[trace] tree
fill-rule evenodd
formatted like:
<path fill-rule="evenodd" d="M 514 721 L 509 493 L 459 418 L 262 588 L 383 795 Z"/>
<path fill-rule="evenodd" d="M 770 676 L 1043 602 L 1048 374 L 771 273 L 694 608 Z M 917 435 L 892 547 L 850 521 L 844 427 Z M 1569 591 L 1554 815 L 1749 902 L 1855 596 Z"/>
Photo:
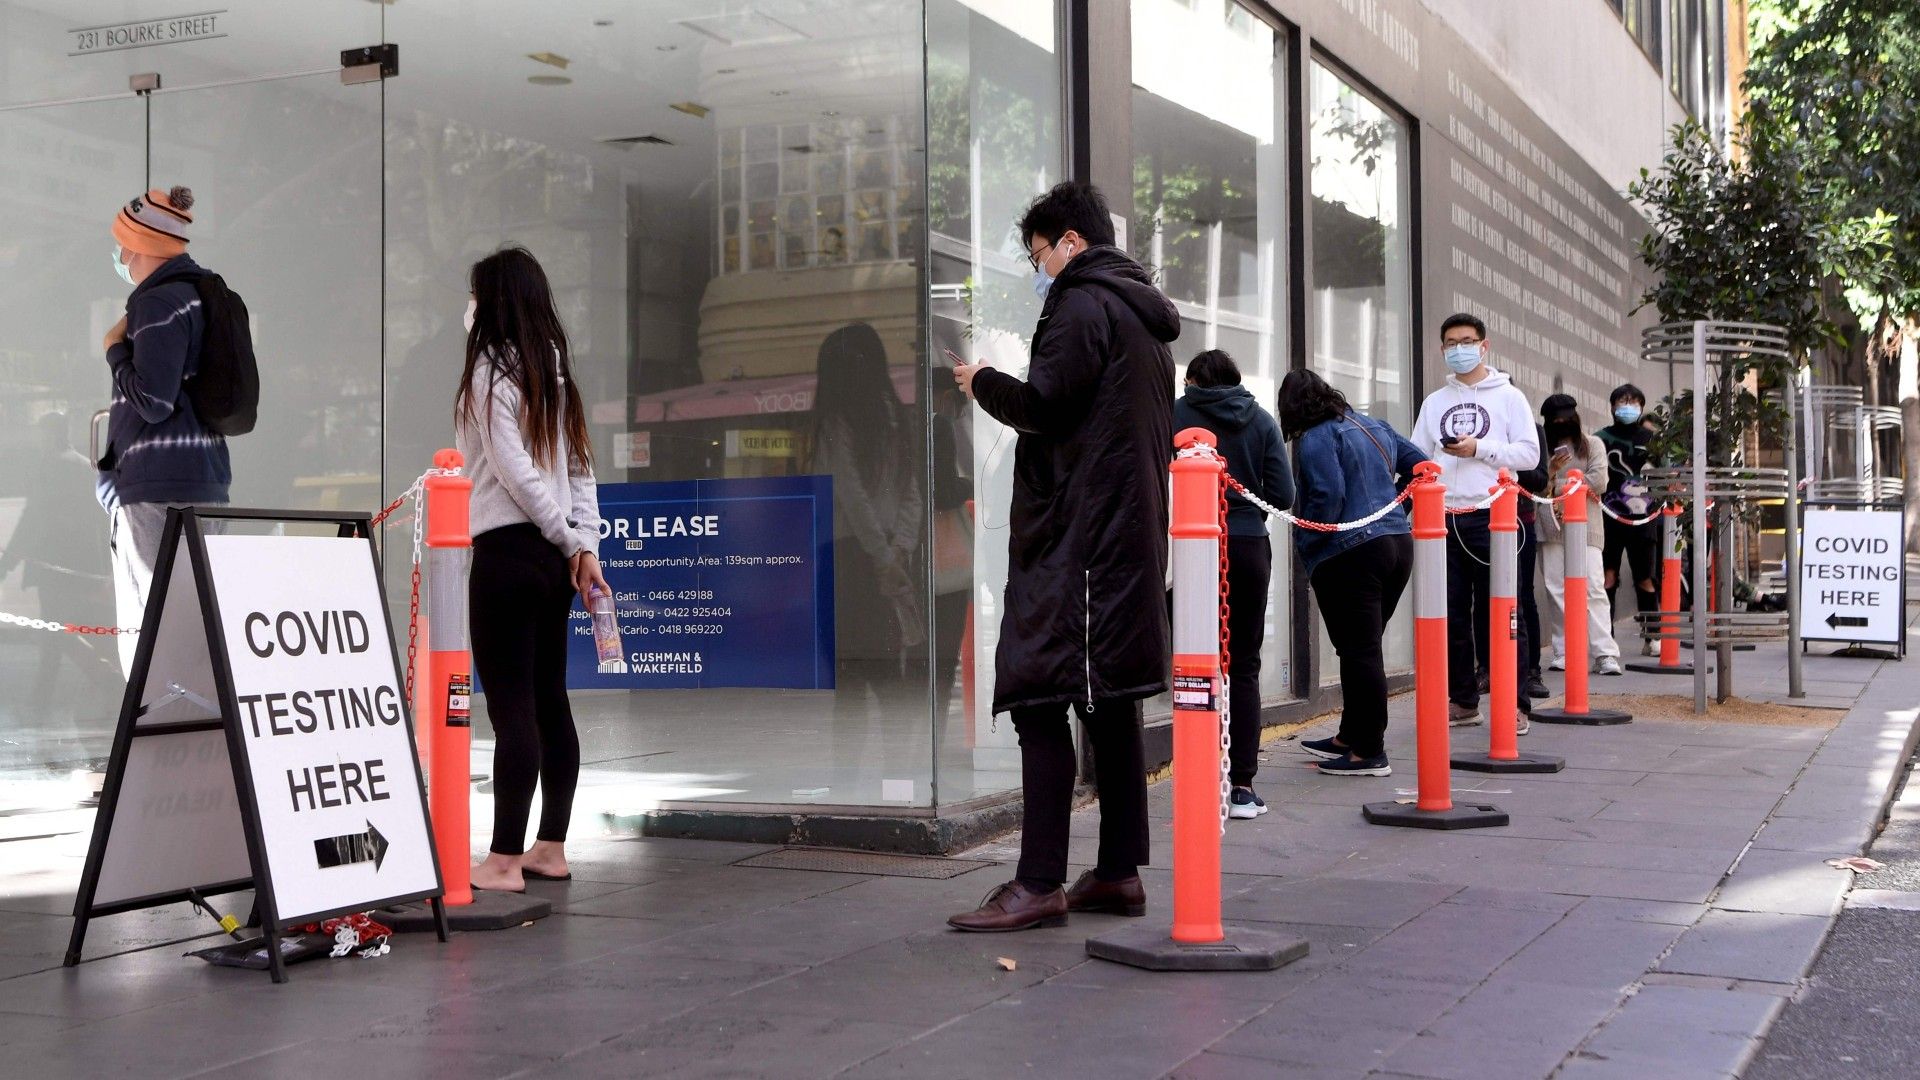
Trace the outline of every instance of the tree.
<path fill-rule="evenodd" d="M 1756 0 L 1754 10 L 1757 45 L 1746 81 L 1750 138 L 1764 154 L 1790 153 L 1797 159 L 1811 198 L 1824 203 L 1826 217 L 1853 231 L 1854 250 L 1822 281 L 1829 306 L 1850 308 L 1845 337 L 1826 349 L 1824 378 L 1864 386 L 1869 404 L 1901 404 L 1905 431 L 1905 470 L 1908 502 L 1920 499 L 1920 395 L 1915 394 L 1915 340 L 1920 337 L 1920 7 L 1911 0 Z M 1920 521 L 1909 521 L 1908 550 L 1920 554 Z"/>

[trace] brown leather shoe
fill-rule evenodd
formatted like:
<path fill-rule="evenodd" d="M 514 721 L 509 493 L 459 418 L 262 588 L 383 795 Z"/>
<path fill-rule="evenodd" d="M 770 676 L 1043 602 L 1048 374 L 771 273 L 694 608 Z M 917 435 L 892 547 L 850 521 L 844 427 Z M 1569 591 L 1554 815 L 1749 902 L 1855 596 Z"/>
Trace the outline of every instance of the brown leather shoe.
<path fill-rule="evenodd" d="M 1044 894 L 1030 891 L 1016 879 L 996 887 L 975 911 L 952 916 L 947 923 L 956 930 L 975 932 L 1004 932 L 1065 925 L 1067 919 L 1068 906 L 1065 891 L 1058 888 Z"/>
<path fill-rule="evenodd" d="M 1067 906 L 1070 911 L 1100 912 L 1135 917 L 1145 916 L 1146 898 L 1142 882 L 1137 875 L 1114 882 L 1102 881 L 1090 870 L 1083 873 L 1066 894 Z"/>

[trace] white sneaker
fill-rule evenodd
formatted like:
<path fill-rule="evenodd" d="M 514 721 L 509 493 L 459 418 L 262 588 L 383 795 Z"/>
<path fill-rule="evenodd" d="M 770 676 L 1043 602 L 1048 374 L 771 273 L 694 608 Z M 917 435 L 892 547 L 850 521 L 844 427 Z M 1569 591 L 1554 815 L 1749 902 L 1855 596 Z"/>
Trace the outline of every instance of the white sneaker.
<path fill-rule="evenodd" d="M 1653 638 L 1644 638 L 1642 645 L 1642 655 L 1646 657 L 1653 657 L 1659 655 L 1659 647 Z"/>
<path fill-rule="evenodd" d="M 1560 671 L 1564 671 L 1566 666 L 1565 658 L 1562 656 L 1555 656 L 1549 659 L 1546 666 L 1549 670 Z"/>
<path fill-rule="evenodd" d="M 1596 674 L 1618 676 L 1623 675 L 1623 669 L 1618 658 L 1610 655 L 1602 655 L 1597 660 L 1595 666 Z"/>
<path fill-rule="evenodd" d="M 1516 736 L 1524 736 L 1529 734 L 1531 725 L 1530 714 L 1525 712 L 1517 712 L 1515 720 L 1515 730 Z"/>

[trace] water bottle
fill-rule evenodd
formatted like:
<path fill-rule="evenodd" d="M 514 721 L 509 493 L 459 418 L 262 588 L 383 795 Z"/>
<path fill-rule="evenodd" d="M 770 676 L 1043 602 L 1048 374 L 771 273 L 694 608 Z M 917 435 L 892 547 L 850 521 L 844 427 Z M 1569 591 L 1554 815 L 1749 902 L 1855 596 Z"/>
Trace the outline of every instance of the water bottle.
<path fill-rule="evenodd" d="M 626 669 L 613 596 L 596 584 L 590 587 L 589 606 L 600 673 L 623 673 Z"/>

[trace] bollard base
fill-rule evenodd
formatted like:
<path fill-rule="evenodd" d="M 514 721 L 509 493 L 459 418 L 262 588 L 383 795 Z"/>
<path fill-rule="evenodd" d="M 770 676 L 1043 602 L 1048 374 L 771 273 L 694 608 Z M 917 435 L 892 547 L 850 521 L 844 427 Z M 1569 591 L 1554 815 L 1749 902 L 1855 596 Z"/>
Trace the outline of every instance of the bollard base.
<path fill-rule="evenodd" d="M 1453 757 L 1450 764 L 1453 769 L 1485 773 L 1528 774 L 1557 773 L 1565 768 L 1564 759 L 1547 755 L 1519 754 L 1514 758 L 1495 758 L 1488 754 L 1466 754 Z"/>
<path fill-rule="evenodd" d="M 1310 946 L 1306 940 L 1275 933 L 1230 926 L 1225 928 L 1225 940 L 1209 943 L 1186 943 L 1173 941 L 1166 926 L 1139 926 L 1124 928 L 1086 940 L 1086 950 L 1089 956 L 1154 971 L 1273 971 L 1306 956 Z"/>
<path fill-rule="evenodd" d="M 475 890 L 473 903 L 459 906 L 447 905 L 445 909 L 450 929 L 456 931 L 486 931 L 507 929 L 549 916 L 553 912 L 550 901 L 517 893 Z M 397 933 L 434 931 L 435 923 L 431 903 L 417 902 L 379 910 L 375 914 L 376 920 L 389 926 Z"/>
<path fill-rule="evenodd" d="M 1506 826 L 1510 824 L 1509 814 L 1494 806 L 1483 804 L 1457 804 L 1445 811 L 1427 811 L 1418 809 L 1413 803 L 1381 802 L 1365 804 L 1362 809 L 1365 821 L 1371 824 L 1450 831 L 1464 829 Z"/>
<path fill-rule="evenodd" d="M 1534 721 L 1542 723 L 1593 726 L 1603 726 L 1625 724 L 1632 720 L 1632 714 L 1615 710 L 1590 708 L 1583 712 L 1575 713 L 1562 708 L 1535 708 L 1531 714 Z"/>
<path fill-rule="evenodd" d="M 1693 666 L 1689 663 L 1684 663 L 1671 666 L 1664 666 L 1656 662 L 1641 661 L 1624 663 L 1625 669 L 1639 673 L 1680 675 L 1691 676 L 1694 672 Z M 1708 673 L 1712 673 L 1714 669 L 1710 664 L 1707 669 Z"/>

